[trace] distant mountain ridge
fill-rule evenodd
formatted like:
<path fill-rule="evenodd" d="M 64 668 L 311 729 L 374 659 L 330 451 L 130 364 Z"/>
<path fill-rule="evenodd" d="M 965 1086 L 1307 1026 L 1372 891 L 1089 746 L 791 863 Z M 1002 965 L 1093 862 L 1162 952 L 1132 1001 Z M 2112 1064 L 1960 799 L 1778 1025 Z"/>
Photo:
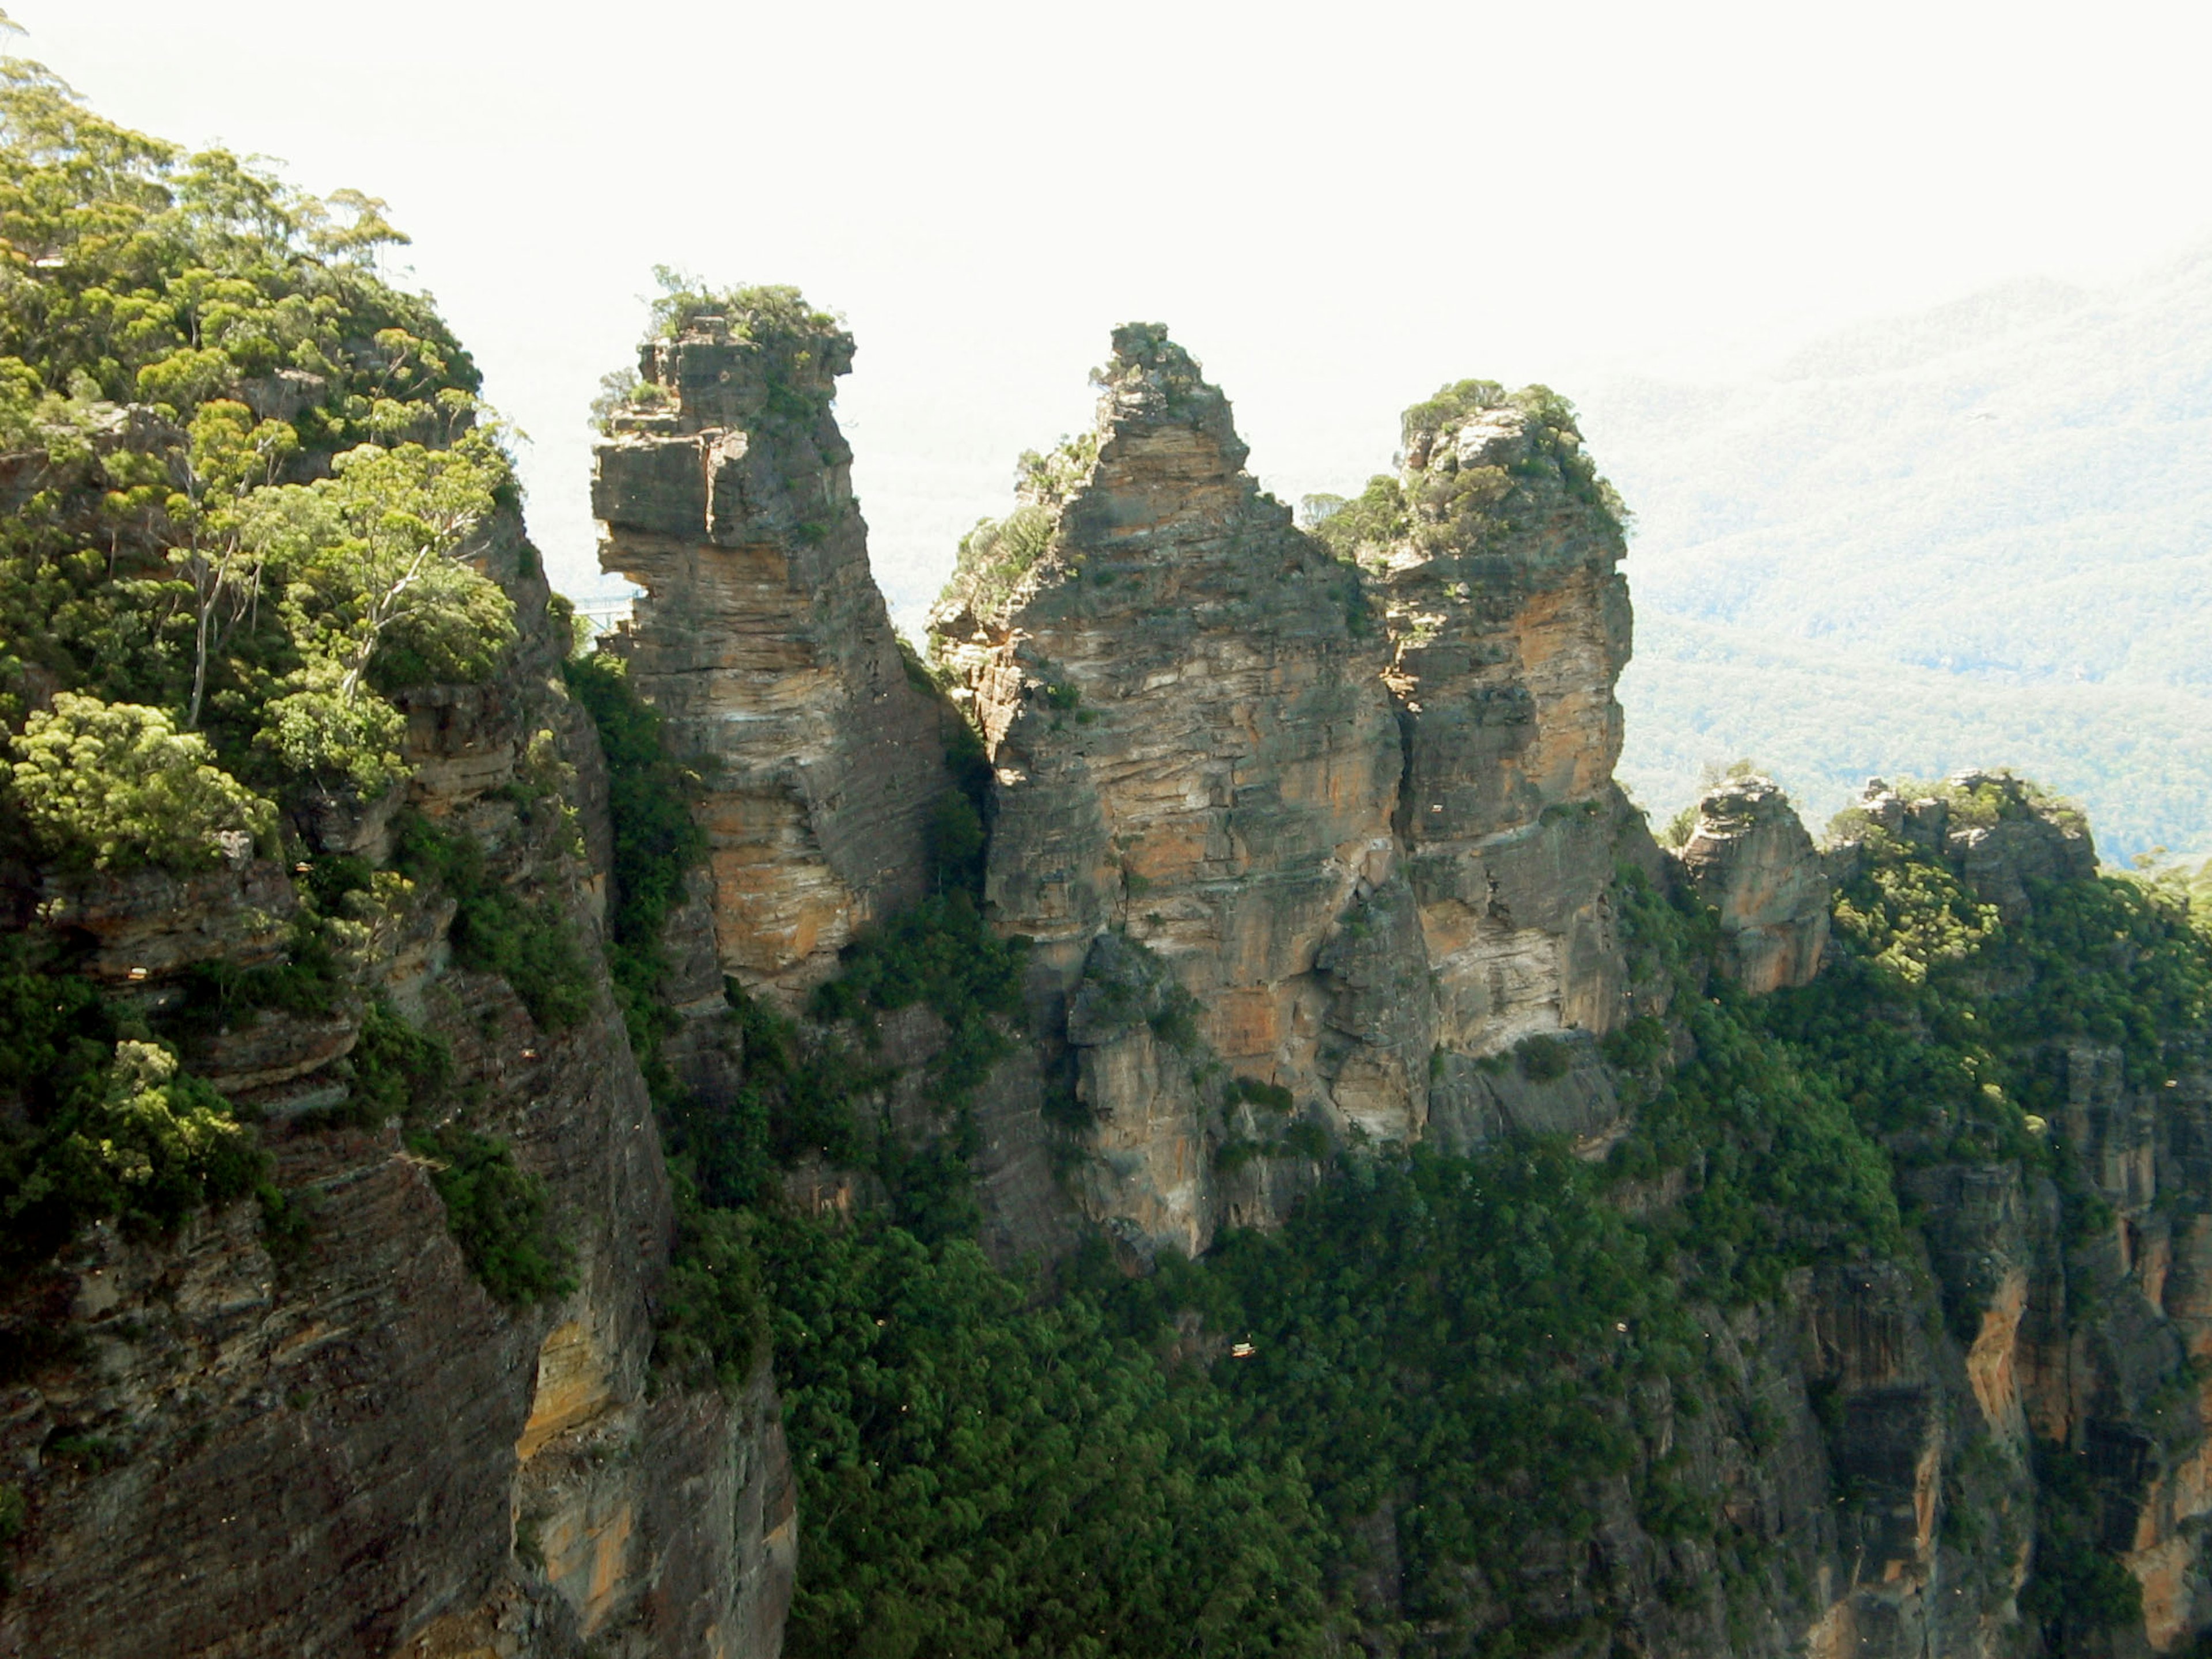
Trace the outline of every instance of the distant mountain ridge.
<path fill-rule="evenodd" d="M 1638 516 L 1628 568 L 1640 622 L 1637 659 L 1621 684 L 1630 729 L 1620 774 L 1656 809 L 1688 798 L 1704 763 L 1751 754 L 1784 775 L 1817 817 L 1836 808 L 1868 774 L 1927 774 L 2003 761 L 2082 799 L 2119 855 L 2154 845 L 2212 853 L 2212 659 L 2202 649 L 2212 605 L 2212 244 L 2121 283 L 2094 291 L 2040 278 L 2010 283 L 1929 311 L 1855 325 L 1810 345 L 1765 375 L 1721 386 L 1627 380 L 1588 389 L 1583 412 L 1595 448 Z"/>

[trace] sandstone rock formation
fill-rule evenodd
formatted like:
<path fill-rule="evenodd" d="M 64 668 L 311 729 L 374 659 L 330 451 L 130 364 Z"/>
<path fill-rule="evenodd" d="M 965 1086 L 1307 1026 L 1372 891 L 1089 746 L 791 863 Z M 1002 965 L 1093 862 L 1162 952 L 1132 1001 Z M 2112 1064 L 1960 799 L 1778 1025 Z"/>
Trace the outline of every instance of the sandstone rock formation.
<path fill-rule="evenodd" d="M 1748 777 L 1729 781 L 1707 792 L 1697 804 L 1695 821 L 1679 857 L 1690 883 L 1701 899 L 1716 908 L 1729 947 L 1728 967 L 1733 977 L 1754 994 L 1808 983 L 1817 972 L 1829 937 L 1831 888 L 1819 854 L 1784 792 L 1768 778 Z"/>
<path fill-rule="evenodd" d="M 1573 1027 L 1601 1033 L 1617 1018 L 1623 986 L 1604 907 L 1621 819 L 1609 776 L 1621 733 L 1613 684 L 1629 648 L 1618 526 L 1552 404 L 1528 415 L 1492 387 L 1409 427 L 1406 524 L 1342 559 L 1249 477 L 1224 398 L 1157 325 L 1116 330 L 1094 431 L 1048 458 L 1030 458 L 1016 513 L 973 534 L 931 624 L 938 653 L 959 676 L 996 769 L 987 899 L 996 926 L 1036 938 L 1040 1014 L 1073 1049 L 1079 1091 L 1097 1120 L 1085 1205 L 1147 1243 L 1202 1249 L 1223 1212 L 1213 1147 L 1267 1130 L 1249 1113 L 1224 1118 L 1214 1059 L 1235 1079 L 1289 1091 L 1295 1111 L 1336 1134 L 1404 1142 L 1423 1136 L 1436 1084 L 1467 1096 L 1466 1064 L 1526 1036 Z M 1160 985 L 1131 992 L 1128 963 L 1140 956 L 1161 963 Z M 1164 1018 L 1163 984 L 1192 1000 L 1188 1021 Z"/>
<path fill-rule="evenodd" d="M 645 382 L 664 393 L 659 412 L 622 414 L 596 453 L 592 510 L 606 526 L 600 562 L 647 589 L 622 640 L 638 691 L 664 713 L 675 745 L 705 776 L 716 939 L 725 970 L 786 1004 L 833 969 L 836 951 L 860 926 L 925 890 L 929 809 L 945 786 L 937 701 L 912 683 L 867 562 L 865 526 L 851 490 L 850 453 L 829 409 L 836 378 L 849 369 L 854 343 L 827 316 L 775 306 L 773 296 L 748 313 L 688 318 L 676 337 L 648 343 L 641 357 Z"/>
<path fill-rule="evenodd" d="M 670 1194 L 650 1106 L 599 963 L 595 934 L 605 877 L 580 857 L 529 757 L 574 766 L 589 842 L 606 843 L 596 736 L 558 689 L 566 629 L 510 516 L 477 550 L 516 603 L 525 635 L 500 681 L 410 696 L 405 806 L 476 840 L 495 880 L 558 909 L 587 958 L 590 1012 L 567 1030 L 542 1030 L 505 980 L 452 963 L 453 901 L 401 885 L 361 930 L 352 993 L 331 1015 L 245 1014 L 191 1041 L 188 1062 L 264 1120 L 277 1184 L 309 1218 L 305 1241 L 276 1259 L 253 1201 L 194 1218 L 175 1241 L 137 1239 L 102 1223 L 0 1297 L 0 1465 L 28 1499 L 27 1523 L 0 1607 L 0 1654 L 165 1659 L 181 1654 L 485 1656 L 766 1656 L 778 1652 L 795 1550 L 790 1479 L 771 1380 L 763 1373 L 744 1400 L 648 1385 L 651 1300 L 670 1249 Z M 397 1121 L 332 1129 L 313 1115 L 347 1097 L 347 1064 L 367 1005 L 384 998 L 446 1042 L 474 1126 L 506 1140 L 519 1167 L 539 1177 L 573 1252 L 574 1291 L 526 1309 L 498 1304 L 468 1270 L 424 1160 L 404 1146 Z M 96 972 L 151 1011 L 173 1003 L 190 969 L 281 960 L 295 891 L 283 869 L 248 861 L 190 883 L 95 881 L 49 895 L 48 915 L 88 937 Z M 321 811 L 305 826 L 313 858 L 389 845 L 393 801 Z"/>

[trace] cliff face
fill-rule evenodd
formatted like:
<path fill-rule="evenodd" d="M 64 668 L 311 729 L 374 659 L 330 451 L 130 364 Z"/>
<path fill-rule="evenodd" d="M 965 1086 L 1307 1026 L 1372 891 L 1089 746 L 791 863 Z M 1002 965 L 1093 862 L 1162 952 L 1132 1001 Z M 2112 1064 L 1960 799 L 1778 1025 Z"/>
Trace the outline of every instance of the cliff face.
<path fill-rule="evenodd" d="M 1571 1028 L 1601 1033 L 1617 1019 L 1624 988 L 1603 907 L 1620 823 L 1609 778 L 1621 731 L 1611 687 L 1628 650 L 1619 530 L 1595 495 L 1580 500 L 1534 447 L 1518 410 L 1474 404 L 1416 434 L 1404 486 L 1418 507 L 1401 534 L 1359 550 L 1365 570 L 1304 531 L 1246 474 L 1226 400 L 1157 326 L 1117 330 L 1093 434 L 1034 465 L 1016 514 L 973 537 L 931 627 L 987 741 L 996 781 L 986 897 L 997 926 L 1036 937 L 1039 1018 L 1070 1048 L 1079 1094 L 1096 1119 L 1083 1201 L 1139 1245 L 1203 1249 L 1223 1218 L 1267 1219 L 1301 1178 L 1283 1124 L 1243 1085 L 1288 1091 L 1287 1110 L 1328 1132 L 1405 1143 L 1424 1137 L 1438 1094 L 1462 1143 L 1498 1127 L 1470 1062 L 1527 1036 Z M 1515 488 L 1469 509 L 1447 486 L 1462 468 L 1513 475 Z M 1233 1140 L 1268 1147 L 1231 1182 L 1213 1170 L 1217 1148 Z"/>
<path fill-rule="evenodd" d="M 559 690 L 566 617 L 549 611 L 536 557 L 508 517 L 475 550 L 514 600 L 525 635 L 494 683 L 409 693 L 404 799 L 325 805 L 309 818 L 307 860 L 389 861 L 400 809 L 480 848 L 489 880 L 568 929 L 579 949 L 586 1008 L 560 1030 L 541 1025 L 503 977 L 454 965 L 454 900 L 430 884 L 382 877 L 337 1012 L 240 1012 L 187 1042 L 185 1064 L 261 1119 L 276 1184 L 305 1221 L 304 1237 L 276 1255 L 252 1201 L 192 1218 L 176 1240 L 133 1240 L 103 1223 L 0 1299 L 16 1364 L 0 1395 L 0 1460 L 28 1504 L 0 1612 L 0 1654 L 102 1656 L 392 1654 L 429 1656 L 774 1655 L 793 1566 L 789 1480 L 773 1389 L 764 1374 L 744 1400 L 649 1388 L 650 1302 L 670 1248 L 669 1188 L 650 1108 L 599 958 L 605 878 L 576 843 L 566 809 L 580 808 L 586 840 L 605 845 L 604 780 L 591 725 Z M 571 1249 L 571 1291 L 525 1307 L 495 1302 L 464 1261 L 425 1156 L 409 1149 L 396 1120 L 331 1127 L 353 1086 L 362 1019 L 381 1000 L 451 1053 L 450 1098 L 544 1187 L 547 1212 Z M 191 970 L 282 963 L 294 888 L 281 866 L 251 862 L 184 886 L 157 876 L 56 887 L 47 914 L 87 937 L 88 969 L 151 1016 L 179 1003 Z"/>
<path fill-rule="evenodd" d="M 661 930 L 659 1060 L 721 1129 L 772 1140 L 795 1210 L 893 1206 L 899 1166 L 975 1199 L 994 1255 L 1066 1255 L 1098 1223 L 1130 1267 L 1282 1219 L 1340 1150 L 1490 1151 L 1450 1178 L 1500 1171 L 1538 1134 L 1568 1146 L 1523 1208 L 1630 1217 L 1659 1339 L 1621 1319 L 1554 1346 L 1549 1309 L 1590 1325 L 1534 1243 L 1455 1235 L 1455 1260 L 1512 1255 L 1574 1431 L 1607 1449 L 1573 1462 L 1573 1524 L 1523 1526 L 1482 1559 L 1445 1558 L 1403 1480 L 1343 1524 L 1339 1620 L 1376 1654 L 1456 1651 L 1493 1636 L 1555 1654 L 1989 1656 L 2179 1651 L 2212 1622 L 2212 1085 L 2198 991 L 2152 971 L 2172 940 L 2102 887 L 2079 822 L 2005 775 L 1967 774 L 1923 798 L 1872 786 L 1850 839 L 1821 852 L 1765 779 L 1710 792 L 1678 857 L 1662 857 L 1611 783 L 1629 632 L 1617 515 L 1556 398 L 1464 382 L 1407 415 L 1404 469 L 1309 532 L 1249 477 L 1224 398 L 1156 327 L 1117 331 L 1092 434 L 1025 466 L 1016 512 L 972 536 L 932 631 L 990 762 L 981 890 L 989 929 L 1027 937 L 1031 1043 L 1000 1024 L 1024 959 L 967 910 L 892 967 L 896 927 L 852 951 L 843 1002 L 736 1042 L 723 975 L 796 1012 L 864 927 L 963 878 L 942 696 L 902 659 L 872 584 L 828 395 L 851 345 L 823 319 L 684 315 L 599 457 L 608 561 L 653 590 L 619 648 L 702 782 L 696 811 L 712 845 Z M 561 690 L 565 632 L 511 516 L 473 550 L 515 605 L 522 637 L 489 683 L 407 690 L 404 792 L 302 805 L 295 869 L 239 843 L 200 876 L 23 877 L 22 925 L 69 936 L 72 968 L 155 1029 L 225 975 L 284 966 L 323 872 L 352 871 L 343 992 L 177 1025 L 191 1072 L 260 1116 L 289 1226 L 235 1203 L 161 1241 L 96 1225 L 0 1300 L 0 1483 L 27 1500 L 0 1608 L 0 1654 L 404 1654 L 437 1659 L 777 1654 L 801 1521 L 772 1376 L 722 1395 L 648 1374 L 675 1208 L 648 1099 L 601 961 L 612 844 L 609 778 L 589 722 Z M 364 1118 L 353 1106 L 396 1014 L 449 1057 L 434 1105 L 541 1181 L 573 1284 L 538 1299 L 495 1300 L 448 1226 L 454 1143 L 424 1140 L 416 1101 Z M 578 1000 L 561 1016 L 475 957 L 466 907 L 490 895 L 573 939 Z M 816 1063 L 881 1140 L 743 1116 L 770 1077 Z M 1256 1392 L 1304 1369 L 1176 1309 L 1175 1364 L 1221 1364 Z M 945 940 L 1006 952 L 997 1000 L 904 980 L 964 974 Z M 1488 1487 L 1437 1492 L 1444 1506 L 1516 1514 L 1537 1458 Z M 466 853 L 475 897 L 419 865 L 422 836 Z M 1766 1188 L 1764 1163 L 1803 1142 L 1827 1158 Z M 923 1155 L 837 1168 L 826 1144 Z M 2143 1000 L 2185 1036 L 2143 1046 Z"/>
<path fill-rule="evenodd" d="M 622 414 L 596 453 L 592 507 L 607 530 L 600 562 L 647 590 L 621 641 L 638 690 L 664 714 L 675 747 L 705 775 L 715 939 L 726 972 L 786 1003 L 827 975 L 855 928 L 926 891 L 929 812 L 945 784 L 937 702 L 911 683 L 867 562 L 865 526 L 851 490 L 850 453 L 829 410 L 836 378 L 849 369 L 853 343 L 824 316 L 688 319 L 676 337 L 650 343 L 641 356 L 644 383 L 661 394 L 652 412 Z"/>

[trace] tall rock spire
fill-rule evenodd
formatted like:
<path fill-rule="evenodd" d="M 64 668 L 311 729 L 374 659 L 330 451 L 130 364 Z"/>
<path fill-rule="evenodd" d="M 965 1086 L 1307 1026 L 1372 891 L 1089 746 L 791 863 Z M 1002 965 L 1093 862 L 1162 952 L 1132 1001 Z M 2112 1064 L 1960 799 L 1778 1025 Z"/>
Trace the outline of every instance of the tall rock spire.
<path fill-rule="evenodd" d="M 670 333 L 641 349 L 641 390 L 596 449 L 593 508 L 605 526 L 600 562 L 647 590 L 622 642 L 637 689 L 666 716 L 672 739 L 702 773 L 719 950 L 726 972 L 787 1002 L 834 969 L 836 951 L 860 924 L 921 895 L 927 881 L 926 823 L 945 781 L 937 700 L 911 681 L 867 560 L 865 526 L 851 491 L 850 453 L 830 411 L 836 380 L 852 363 L 852 337 L 787 289 L 751 289 L 678 308 Z"/>
<path fill-rule="evenodd" d="M 1397 821 L 1437 978 L 1444 1053 L 1439 1079 L 1459 1075 L 1451 1055 L 1489 1053 L 1525 1036 L 1567 1026 L 1604 1031 L 1613 1019 L 1621 991 L 1607 894 L 1613 874 L 1614 769 L 1624 731 L 1614 686 L 1631 650 L 1631 620 L 1617 501 L 1585 456 L 1566 402 L 1540 386 L 1509 393 L 1492 381 L 1461 381 L 1404 416 L 1401 476 L 1380 480 L 1323 532 L 1368 574 L 1390 643 L 1386 677 L 1405 726 L 1407 766 Z"/>
<path fill-rule="evenodd" d="M 1618 1018 L 1624 981 L 1605 906 L 1622 817 L 1610 780 L 1621 731 L 1612 686 L 1628 648 L 1619 527 L 1558 399 L 1469 383 L 1410 416 L 1407 471 L 1314 535 L 1249 476 L 1226 399 L 1156 324 L 1116 330 L 1092 433 L 1024 460 L 1015 512 L 971 533 L 931 624 L 937 653 L 959 677 L 992 756 L 995 811 L 986 890 L 996 925 L 1037 939 L 1036 991 L 1092 1116 L 1092 1160 L 1078 1176 L 1084 1203 L 1139 1248 L 1202 1248 L 1222 1221 L 1267 1221 L 1310 1170 L 1311 1136 L 1478 1140 L 1511 1121 L 1587 1133 L 1615 1109 L 1594 1063 L 1555 1088 L 1513 1089 L 1490 1057 L 1528 1035 L 1607 1029 Z"/>

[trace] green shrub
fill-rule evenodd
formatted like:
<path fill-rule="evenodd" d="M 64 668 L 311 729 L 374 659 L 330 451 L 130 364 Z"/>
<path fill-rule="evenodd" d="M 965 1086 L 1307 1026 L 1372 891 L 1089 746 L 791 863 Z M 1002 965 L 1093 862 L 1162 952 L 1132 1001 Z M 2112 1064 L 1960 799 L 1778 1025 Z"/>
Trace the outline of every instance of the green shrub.
<path fill-rule="evenodd" d="M 551 894 L 527 902 L 489 873 L 480 844 L 465 830 L 442 829 L 418 812 L 404 815 L 396 830 L 394 864 L 409 879 L 437 886 L 454 898 L 457 908 L 449 933 L 454 960 L 462 968 L 504 976 L 540 1027 L 550 1032 L 574 1024 L 591 1012 L 591 983 L 586 959 L 560 902 Z"/>
<path fill-rule="evenodd" d="M 861 934 L 841 953 L 841 975 L 817 991 L 811 1006 L 817 1018 L 850 1019 L 867 1007 L 887 1012 L 925 1002 L 945 1020 L 948 1040 L 929 1064 L 931 1094 L 942 1107 L 957 1107 L 1016 1046 L 1013 1035 L 1024 1018 L 1022 983 L 1028 941 L 1000 937 L 990 929 L 965 891 L 929 898 Z"/>
<path fill-rule="evenodd" d="M 2082 1453 L 2039 1439 L 2033 1447 L 2033 1464 L 2039 1491 L 2033 1571 L 2018 1600 L 2021 1613 L 2039 1625 L 2052 1652 L 2069 1652 L 2086 1637 L 2139 1626 L 2142 1614 L 2142 1586 L 2118 1559 L 2100 1547 L 2100 1502 Z"/>
<path fill-rule="evenodd" d="M 716 1382 L 732 1395 L 742 1389 L 767 1356 L 769 1340 L 769 1316 L 750 1235 L 755 1218 L 745 1212 L 708 1206 L 680 1170 L 676 1173 L 678 1234 L 666 1277 L 661 1288 L 655 1323 L 655 1363 L 697 1387 Z"/>
<path fill-rule="evenodd" d="M 368 1127 L 394 1119 L 413 1120 L 436 1108 L 452 1079 L 453 1064 L 450 1049 L 443 1041 L 415 1027 L 380 1000 L 368 1008 L 350 1058 L 353 1073 L 346 1110 L 354 1121 Z"/>
<path fill-rule="evenodd" d="M 1632 1073 L 1647 1074 L 1655 1071 L 1669 1054 L 1671 1045 L 1664 1022 L 1650 1015 L 1637 1017 L 1601 1040 L 1601 1049 L 1605 1060 L 1617 1069 Z"/>
<path fill-rule="evenodd" d="M 961 541 L 956 556 L 955 583 L 965 581 L 973 603 L 987 607 L 1006 599 L 1049 549 L 1058 531 L 1058 514 L 1044 506 L 1020 506 L 1002 520 L 981 519 Z"/>
<path fill-rule="evenodd" d="M 1533 1034 L 1522 1039 L 1515 1047 L 1514 1056 L 1522 1074 L 1533 1082 L 1556 1081 L 1567 1074 L 1571 1066 L 1571 1048 L 1565 1040 L 1543 1034 Z"/>
<path fill-rule="evenodd" d="M 899 1228 L 768 1215 L 757 1228 L 764 1276 L 774 1305 L 778 1374 L 802 1510 L 811 1521 L 786 1641 L 793 1659 L 888 1653 L 969 1656 L 1297 1653 L 1315 1650 L 1325 1625 L 1320 1524 L 1304 1481 L 1204 1375 L 1171 1376 L 1137 1346 L 1112 1334 L 1091 1299 L 1078 1294 L 1045 1305 L 964 1241 L 928 1248 Z"/>
<path fill-rule="evenodd" d="M 126 1039 L 117 1042 L 103 1071 L 91 1076 L 78 1069 L 69 1092 L 53 1103 L 33 1133 L 0 1148 L 0 1212 L 11 1255 L 39 1256 L 58 1247 L 88 1221 L 112 1217 L 141 1234 L 167 1234 L 202 1205 L 221 1206 L 252 1194 L 263 1179 L 267 1159 L 250 1127 L 238 1121 L 228 1103 L 205 1082 L 181 1072 L 174 1052 L 157 1043 Z M 82 1066 L 82 1056 L 71 1054 L 72 1069 Z"/>
<path fill-rule="evenodd" d="M 981 815 L 966 794 L 957 790 L 946 790 L 933 802 L 926 830 L 927 848 L 933 890 L 940 895 L 954 890 L 975 895 L 981 888 L 986 840 Z"/>
<path fill-rule="evenodd" d="M 1293 1108 L 1294 1099 L 1291 1091 L 1285 1086 L 1240 1076 L 1231 1080 L 1224 1092 L 1224 1103 L 1249 1103 L 1271 1111 L 1286 1113 Z"/>
<path fill-rule="evenodd" d="M 1382 551 L 1410 532 L 1411 520 L 1402 489 L 1395 477 L 1380 474 L 1370 480 L 1361 495 L 1339 507 L 1315 526 L 1312 532 L 1340 559 L 1354 560 L 1364 548 Z"/>
<path fill-rule="evenodd" d="M 568 1294 L 576 1287 L 570 1271 L 572 1252 L 550 1220 L 544 1182 L 516 1167 L 507 1144 L 454 1124 L 410 1136 L 409 1147 L 429 1165 L 431 1179 L 447 1208 L 448 1226 L 472 1273 L 496 1299 L 515 1306 Z"/>
<path fill-rule="evenodd" d="M 50 709 L 32 714 L 15 747 L 21 757 L 12 766 L 15 795 L 38 841 L 52 856 L 76 866 L 106 871 L 152 866 L 188 873 L 210 868 L 223 860 L 225 836 L 237 836 L 243 846 L 267 837 L 274 825 L 273 808 L 212 763 L 206 739 L 197 732 L 178 732 L 163 710 L 131 704 L 106 704 L 94 697 L 62 691 Z"/>

